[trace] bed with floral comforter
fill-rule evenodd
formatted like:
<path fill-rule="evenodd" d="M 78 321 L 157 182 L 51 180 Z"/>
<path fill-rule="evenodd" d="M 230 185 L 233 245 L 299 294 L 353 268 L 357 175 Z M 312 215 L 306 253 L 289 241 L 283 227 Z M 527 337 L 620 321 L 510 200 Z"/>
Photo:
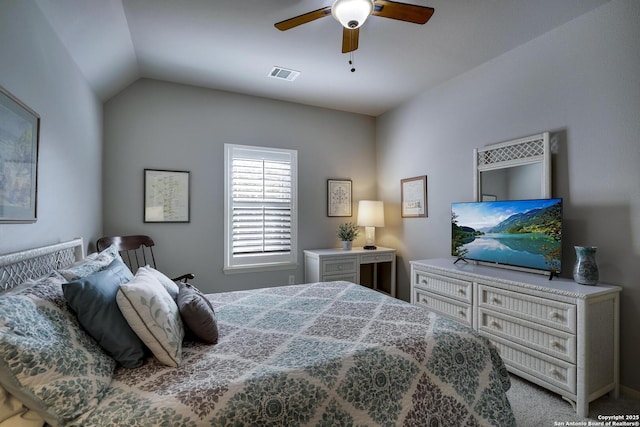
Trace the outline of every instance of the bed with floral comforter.
<path fill-rule="evenodd" d="M 399 425 L 466 425 L 514 425 L 514 419 L 505 392 L 510 387 L 507 372 L 495 350 L 473 331 L 426 310 L 349 282 L 329 282 L 214 294 L 208 295 L 216 310 L 220 332 L 219 343 L 213 346 L 193 342 L 183 347 L 183 364 L 177 369 L 169 368 L 152 359 L 138 369 L 117 368 L 109 388 L 98 406 L 76 422 L 80 425 L 157 425 L 190 426 L 203 425 L 312 426 Z"/>
<path fill-rule="evenodd" d="M 439 426 L 511 426 L 516 424 L 505 392 L 510 386 L 508 374 L 496 350 L 473 330 L 432 312 L 350 282 L 330 282 L 276 287 L 206 295 L 215 310 L 219 337 L 215 345 L 185 339 L 178 367 L 171 367 L 150 355 L 140 367 L 126 368 L 119 365 L 81 325 L 62 292 L 68 281 L 55 272 L 16 290 L 0 293 L 0 423 L 9 416 L 23 425 L 115 426 Z"/>

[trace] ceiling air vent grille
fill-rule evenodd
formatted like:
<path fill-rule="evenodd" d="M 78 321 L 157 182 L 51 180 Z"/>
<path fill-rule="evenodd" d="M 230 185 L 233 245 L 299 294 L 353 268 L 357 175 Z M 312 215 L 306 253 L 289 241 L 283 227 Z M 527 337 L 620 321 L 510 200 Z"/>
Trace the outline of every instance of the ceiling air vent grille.
<path fill-rule="evenodd" d="M 292 70 L 275 66 L 269 74 L 269 77 L 280 79 L 288 81 L 292 81 L 296 79 L 300 75 L 299 71 Z"/>

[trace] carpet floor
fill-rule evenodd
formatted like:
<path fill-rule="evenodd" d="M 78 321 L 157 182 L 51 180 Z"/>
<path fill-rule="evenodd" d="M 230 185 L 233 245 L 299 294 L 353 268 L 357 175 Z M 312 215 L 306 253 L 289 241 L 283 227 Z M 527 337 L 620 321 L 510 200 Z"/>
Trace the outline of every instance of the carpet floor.
<path fill-rule="evenodd" d="M 607 425 L 601 416 L 622 415 L 633 415 L 640 416 L 640 400 L 622 397 L 615 399 L 605 395 L 589 404 L 589 418 L 581 418 L 577 416 L 571 404 L 558 395 L 553 393 L 517 376 L 511 375 L 512 386 L 507 394 L 513 410 L 518 427 L 546 427 Z"/>

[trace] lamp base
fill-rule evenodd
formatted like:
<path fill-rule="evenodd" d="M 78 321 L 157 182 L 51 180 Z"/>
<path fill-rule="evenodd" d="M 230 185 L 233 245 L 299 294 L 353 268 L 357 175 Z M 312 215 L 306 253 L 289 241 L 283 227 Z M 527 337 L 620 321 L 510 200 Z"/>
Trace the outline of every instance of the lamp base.
<path fill-rule="evenodd" d="M 365 245 L 363 248 L 363 249 L 368 250 L 376 250 L 377 248 L 376 246 L 372 245 Z"/>

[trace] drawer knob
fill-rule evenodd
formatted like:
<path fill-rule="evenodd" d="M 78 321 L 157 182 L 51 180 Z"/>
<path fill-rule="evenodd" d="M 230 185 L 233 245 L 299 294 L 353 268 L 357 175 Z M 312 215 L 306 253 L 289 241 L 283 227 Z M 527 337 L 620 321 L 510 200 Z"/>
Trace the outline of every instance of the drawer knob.
<path fill-rule="evenodd" d="M 555 368 L 551 368 L 549 371 L 550 375 L 558 379 L 562 379 L 561 373 Z"/>
<path fill-rule="evenodd" d="M 497 305 L 500 305 L 501 303 L 500 299 L 496 297 L 492 297 L 491 300 L 491 302 Z"/>
<path fill-rule="evenodd" d="M 342 265 L 338 265 L 338 270 L 342 270 L 343 268 L 343 266 Z"/>
<path fill-rule="evenodd" d="M 556 341 L 552 341 L 551 343 L 551 347 L 556 349 L 560 347 L 560 343 Z"/>
<path fill-rule="evenodd" d="M 490 326 L 496 329 L 499 329 L 499 323 L 494 320 L 490 322 Z"/>
<path fill-rule="evenodd" d="M 422 297 L 421 302 L 425 304 L 428 304 L 428 301 L 426 297 Z"/>
<path fill-rule="evenodd" d="M 459 310 L 458 315 L 459 313 L 459 316 L 464 318 L 465 316 L 466 318 L 466 312 L 463 310 Z"/>
<path fill-rule="evenodd" d="M 458 292 L 461 295 L 466 295 L 466 291 L 463 289 L 459 289 Z"/>
<path fill-rule="evenodd" d="M 425 278 L 424 277 L 421 281 L 421 283 L 426 284 L 428 284 L 428 280 Z"/>
<path fill-rule="evenodd" d="M 562 320 L 562 317 L 560 313 L 556 311 L 554 311 L 550 313 L 550 317 L 554 320 L 558 321 Z"/>

